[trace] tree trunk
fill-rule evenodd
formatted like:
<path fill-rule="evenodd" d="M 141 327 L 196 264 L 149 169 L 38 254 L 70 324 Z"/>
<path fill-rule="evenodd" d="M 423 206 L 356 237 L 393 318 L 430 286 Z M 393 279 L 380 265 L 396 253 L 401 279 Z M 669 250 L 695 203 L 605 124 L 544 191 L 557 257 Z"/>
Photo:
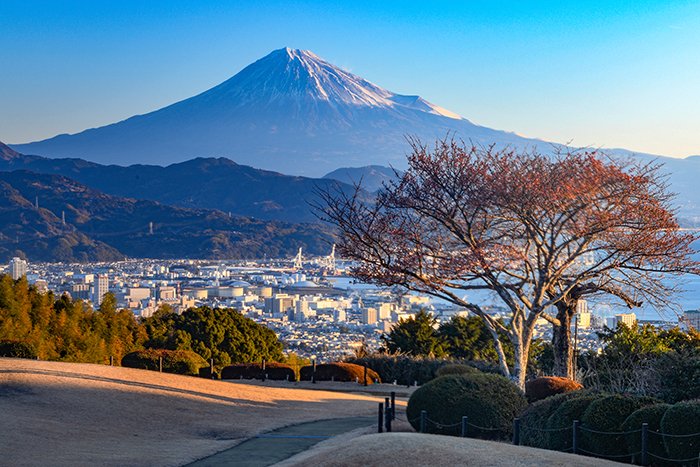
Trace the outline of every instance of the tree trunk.
<path fill-rule="evenodd" d="M 557 303 L 557 315 L 558 325 L 553 325 L 553 336 L 552 341 L 554 358 L 553 375 L 574 379 L 574 374 L 573 361 L 574 351 L 571 339 L 571 326 L 572 320 L 576 312 L 576 300 L 568 300 Z"/>
<path fill-rule="evenodd" d="M 510 372 L 507 363 L 505 353 L 496 328 L 489 320 L 484 318 L 484 322 L 492 337 L 494 345 L 498 358 L 500 369 L 504 376 L 510 377 Z"/>

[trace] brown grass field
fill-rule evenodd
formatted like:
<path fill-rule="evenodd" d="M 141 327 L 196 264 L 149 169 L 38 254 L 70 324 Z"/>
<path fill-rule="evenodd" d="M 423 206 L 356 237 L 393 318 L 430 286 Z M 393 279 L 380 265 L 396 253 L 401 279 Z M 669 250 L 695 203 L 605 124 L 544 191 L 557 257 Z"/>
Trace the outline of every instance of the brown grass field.
<path fill-rule="evenodd" d="M 0 465 L 180 465 L 233 446 L 252 435 L 287 425 L 321 419 L 374 414 L 381 397 L 313 390 L 258 386 L 101 365 L 66 363 L 0 358 Z"/>
<path fill-rule="evenodd" d="M 357 416 L 372 416 L 390 385 L 370 387 L 375 394 L 366 394 L 361 386 L 349 382 L 344 393 L 340 383 L 319 384 L 312 391 L 310 383 L 295 383 L 282 388 L 280 383 L 224 382 L 148 371 L 98 365 L 0 358 L 0 465 L 5 466 L 81 466 L 85 465 L 142 466 L 181 465 L 231 447 L 256 434 L 285 426 L 316 420 Z M 601 460 L 486 441 L 402 432 L 378 435 L 369 427 L 319 443 L 316 447 L 284 461 L 281 465 L 353 466 L 362 465 L 415 466 L 429 465 L 540 466 L 586 466 L 619 465 Z M 407 423 L 396 423 L 396 431 L 412 431 Z"/>

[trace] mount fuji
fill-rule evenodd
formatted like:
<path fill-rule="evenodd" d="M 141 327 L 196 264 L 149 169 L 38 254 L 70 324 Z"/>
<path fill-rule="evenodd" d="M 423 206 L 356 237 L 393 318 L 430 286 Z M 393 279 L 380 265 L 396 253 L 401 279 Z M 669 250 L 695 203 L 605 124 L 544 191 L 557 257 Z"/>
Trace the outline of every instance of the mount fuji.
<path fill-rule="evenodd" d="M 533 145 L 543 141 L 525 139 L 514 134 L 479 126 L 456 114 L 416 96 L 396 94 L 331 64 L 309 51 L 285 48 L 277 50 L 248 66 L 230 79 L 203 93 L 147 114 L 134 116 L 120 122 L 70 135 L 64 134 L 38 142 L 11 145 L 19 152 L 54 157 L 74 157 L 107 164 L 150 164 L 165 165 L 197 157 L 227 156 L 240 164 L 297 175 L 320 176 L 340 167 L 380 164 L 403 167 L 407 150 L 406 135 L 416 136 L 427 141 L 449 135 L 479 143 L 492 144 Z"/>

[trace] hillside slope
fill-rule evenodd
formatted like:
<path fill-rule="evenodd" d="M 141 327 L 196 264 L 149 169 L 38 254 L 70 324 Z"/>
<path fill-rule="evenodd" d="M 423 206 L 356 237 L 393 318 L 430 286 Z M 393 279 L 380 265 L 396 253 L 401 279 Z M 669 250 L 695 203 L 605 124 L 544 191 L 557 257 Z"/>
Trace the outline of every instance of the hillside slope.
<path fill-rule="evenodd" d="M 286 425 L 320 419 L 374 414 L 380 398 L 331 392 L 294 389 L 268 388 L 146 371 L 100 365 L 49 362 L 0 358 L 0 410 L 3 428 L 0 432 L 0 463 L 4 465 L 105 465 L 114 466 L 137 465 L 180 465 L 233 446 L 246 437 Z"/>
<path fill-rule="evenodd" d="M 257 220 L 240 216 L 232 216 L 217 210 L 192 209 L 173 207 L 155 202 L 107 195 L 65 177 L 21 171 L 0 173 L 0 256 L 11 256 L 22 250 L 33 261 L 107 261 L 125 257 L 160 258 L 258 258 L 266 255 L 276 257 L 291 255 L 299 246 L 313 254 L 320 254 L 326 251 L 332 241 L 330 233 L 321 226 Z"/>

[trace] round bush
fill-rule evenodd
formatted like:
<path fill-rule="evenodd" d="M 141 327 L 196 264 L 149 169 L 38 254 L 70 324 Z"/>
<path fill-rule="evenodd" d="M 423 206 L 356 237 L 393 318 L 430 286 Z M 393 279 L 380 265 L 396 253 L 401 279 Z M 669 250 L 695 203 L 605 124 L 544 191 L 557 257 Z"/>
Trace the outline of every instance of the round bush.
<path fill-rule="evenodd" d="M 151 349 L 147 349 L 129 353 L 122 358 L 121 365 L 125 367 L 159 371 L 159 358 L 163 357 L 163 372 L 185 375 L 198 376 L 200 368 L 209 367 L 208 363 L 197 353 L 190 351 L 181 350 Z"/>
<path fill-rule="evenodd" d="M 316 374 L 315 379 L 318 381 L 324 381 L 357 382 L 364 384 L 365 367 L 350 363 L 332 363 L 328 364 L 316 364 Z M 313 372 L 313 365 L 300 368 L 300 381 L 311 381 Z M 377 373 L 369 368 L 367 368 L 367 384 L 371 384 L 375 382 L 381 383 L 381 379 Z"/>
<path fill-rule="evenodd" d="M 607 433 L 622 431 L 622 424 L 635 411 L 642 407 L 658 401 L 648 398 L 615 394 L 606 396 L 593 401 L 588 407 L 581 418 L 581 447 L 586 450 L 602 457 L 609 456 L 620 456 L 633 451 L 628 451 L 625 441 L 625 435 Z"/>
<path fill-rule="evenodd" d="M 227 366 L 222 369 L 221 379 L 261 379 L 263 375 L 262 365 L 259 363 L 246 363 Z M 294 371 L 292 367 L 283 363 L 271 362 L 267 362 L 265 368 L 264 373 L 267 379 L 274 380 L 280 380 L 295 381 L 296 379 Z"/>
<path fill-rule="evenodd" d="M 3 340 L 0 343 L 0 357 L 35 359 L 37 358 L 37 353 L 35 347 L 31 344 L 25 341 Z"/>
<path fill-rule="evenodd" d="M 560 404 L 548 419 L 546 429 L 555 431 L 549 431 L 547 436 L 548 440 L 548 448 L 552 450 L 566 451 L 572 448 L 572 428 L 574 420 L 580 420 L 588 407 L 592 402 L 602 397 L 600 394 L 590 394 L 578 395 L 577 392 L 574 396 Z"/>
<path fill-rule="evenodd" d="M 655 404 L 640 408 L 628 416 L 621 426 L 621 431 L 632 431 L 640 429 L 643 423 L 648 423 L 648 431 L 661 432 L 661 421 L 667 409 L 672 406 L 668 404 Z M 664 445 L 662 436 L 654 433 L 649 433 L 647 449 L 650 454 L 663 457 L 668 457 Z M 625 436 L 628 453 L 641 451 L 641 437 L 639 433 L 632 433 Z M 642 460 L 640 454 L 633 457 L 636 464 Z"/>
<path fill-rule="evenodd" d="M 426 425 L 426 431 L 430 433 L 460 435 L 461 416 L 467 416 L 470 424 L 468 431 L 468 436 L 492 439 L 507 439 L 511 437 L 513 420 L 527 406 L 525 396 L 513 383 L 503 376 L 490 374 L 465 374 L 443 376 L 435 379 L 418 388 L 410 397 L 407 409 L 407 416 L 412 426 L 418 431 L 420 427 L 420 412 L 425 409 L 429 421 Z M 481 430 L 475 426 L 490 429 Z"/>
<path fill-rule="evenodd" d="M 436 372 L 436 377 L 444 376 L 448 375 L 471 374 L 478 374 L 483 373 L 474 367 L 468 365 L 462 364 L 448 364 L 439 368 Z"/>
<path fill-rule="evenodd" d="M 520 441 L 521 445 L 542 448 L 549 448 L 549 432 L 547 431 L 547 423 L 549 418 L 558 408 L 562 403 L 579 395 L 577 392 L 567 392 L 569 393 L 558 394 L 536 402 L 531 404 L 521 413 L 519 417 L 521 421 L 520 428 Z"/>
<path fill-rule="evenodd" d="M 695 460 L 681 463 L 684 465 L 698 465 L 698 458 L 700 451 L 700 400 L 694 400 L 676 403 L 667 410 L 661 421 L 661 429 L 662 433 L 670 435 L 682 435 L 697 434 L 694 436 L 688 436 L 675 438 L 664 435 L 664 443 L 669 458 L 678 460 L 695 458 Z"/>
<path fill-rule="evenodd" d="M 526 382 L 525 387 L 525 393 L 529 402 L 534 402 L 559 394 L 583 389 L 583 386 L 574 380 L 562 377 L 551 376 L 541 377 Z"/>

